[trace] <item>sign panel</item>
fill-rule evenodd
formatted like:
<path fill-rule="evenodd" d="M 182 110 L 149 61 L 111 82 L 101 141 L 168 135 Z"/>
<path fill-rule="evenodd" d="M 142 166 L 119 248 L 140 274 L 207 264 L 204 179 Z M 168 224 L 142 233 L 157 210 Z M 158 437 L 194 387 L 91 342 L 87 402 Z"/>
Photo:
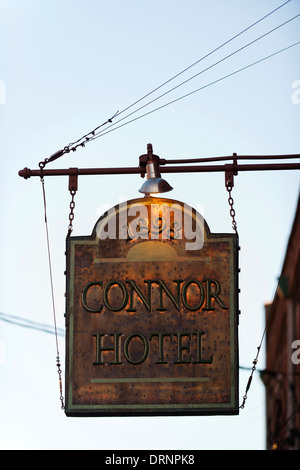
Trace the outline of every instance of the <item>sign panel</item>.
<path fill-rule="evenodd" d="M 213 234 L 199 213 L 182 202 L 146 197 L 123 203 L 111 209 L 99 219 L 90 237 L 69 237 L 67 243 L 66 384 L 65 409 L 67 416 L 207 415 L 212 414 L 238 414 L 238 331 L 237 278 L 237 238 L 235 234 Z"/>

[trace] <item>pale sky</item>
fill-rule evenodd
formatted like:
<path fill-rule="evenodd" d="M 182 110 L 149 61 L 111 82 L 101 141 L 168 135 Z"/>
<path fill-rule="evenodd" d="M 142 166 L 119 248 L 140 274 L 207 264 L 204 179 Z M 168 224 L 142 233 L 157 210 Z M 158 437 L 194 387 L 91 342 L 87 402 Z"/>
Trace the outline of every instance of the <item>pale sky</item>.
<path fill-rule="evenodd" d="M 0 37 L 2 46 L 0 74 L 1 184 L 1 285 L 0 312 L 12 320 L 14 316 L 53 327 L 53 319 L 40 178 L 21 179 L 17 172 L 25 167 L 37 170 L 39 162 L 98 126 L 219 46 L 285 2 L 270 0 L 239 1 L 235 0 L 114 0 L 107 2 L 100 0 L 0 0 Z M 147 418 L 67 418 L 60 408 L 55 339 L 52 334 L 6 322 L 0 316 L 0 448 L 6 449 L 265 449 L 265 389 L 256 372 L 245 408 L 238 416 Z M 300 93 L 296 92 L 300 82 L 300 44 L 265 61 L 203 89 L 199 92 L 103 136 L 50 164 L 47 168 L 138 166 L 138 156 L 146 152 L 148 142 L 160 158 L 190 158 L 229 155 L 266 155 L 299 153 Z M 299 171 L 240 173 L 235 179 L 233 194 L 241 246 L 240 265 L 240 366 L 251 368 L 264 328 L 264 304 L 272 301 L 281 270 L 299 192 Z M 138 175 L 80 177 L 75 210 L 74 235 L 90 235 L 97 220 L 106 209 L 120 202 L 141 196 L 138 191 L 143 181 Z M 210 83 L 299 41 L 300 16 L 265 37 L 216 65 L 136 114 L 132 118 Z M 200 208 L 212 232 L 232 232 L 223 173 L 165 175 L 173 188 L 170 197 Z M 58 328 L 64 329 L 65 298 L 65 246 L 70 198 L 67 176 L 45 178 Z M 300 0 L 292 0 L 276 12 L 190 69 L 151 97 L 148 101 L 206 68 L 300 13 Z M 240 369 L 240 403 L 251 371 Z M 59 345 L 64 372 L 64 338 L 59 336 Z M 263 348 L 256 368 L 263 369 L 266 361 Z"/>

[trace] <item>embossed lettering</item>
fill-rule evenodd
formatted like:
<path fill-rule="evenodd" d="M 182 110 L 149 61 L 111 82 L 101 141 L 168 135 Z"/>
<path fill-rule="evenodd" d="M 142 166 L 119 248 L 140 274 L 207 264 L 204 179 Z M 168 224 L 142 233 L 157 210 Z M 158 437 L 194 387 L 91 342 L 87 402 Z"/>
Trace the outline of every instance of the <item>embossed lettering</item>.
<path fill-rule="evenodd" d="M 175 333 L 169 332 L 157 332 L 149 333 L 148 337 L 141 333 L 134 332 L 125 337 L 121 332 L 106 334 L 102 333 L 94 334 L 96 350 L 94 365 L 120 365 L 127 362 L 134 365 L 138 365 L 142 364 L 151 356 L 153 363 L 159 365 L 171 363 L 176 364 L 211 364 L 213 360 L 213 354 L 208 358 L 203 358 L 202 337 L 207 334 L 202 331 L 199 332 L 179 332 Z M 158 341 L 154 345 L 154 351 L 151 355 L 151 348 L 152 347 L 156 337 Z M 167 347 L 165 340 L 168 336 Z"/>
<path fill-rule="evenodd" d="M 160 312 L 166 311 L 170 303 L 175 307 L 177 311 L 181 311 L 182 306 L 189 311 L 214 311 L 217 305 L 223 310 L 227 310 L 228 308 L 221 296 L 222 292 L 221 283 L 215 279 L 205 279 L 201 281 L 197 279 L 180 280 L 173 280 L 173 286 L 168 285 L 164 280 L 159 279 L 157 280 L 144 280 L 145 288 L 140 287 L 135 280 L 128 280 L 124 281 L 112 280 L 104 284 L 103 281 L 91 281 L 84 286 L 82 292 L 82 305 L 87 312 L 94 313 L 101 313 L 104 307 L 113 312 L 119 312 L 125 310 L 132 313 L 137 312 L 141 304 L 150 312 L 154 309 Z M 153 306 L 153 289 L 159 289 L 159 301 Z"/>

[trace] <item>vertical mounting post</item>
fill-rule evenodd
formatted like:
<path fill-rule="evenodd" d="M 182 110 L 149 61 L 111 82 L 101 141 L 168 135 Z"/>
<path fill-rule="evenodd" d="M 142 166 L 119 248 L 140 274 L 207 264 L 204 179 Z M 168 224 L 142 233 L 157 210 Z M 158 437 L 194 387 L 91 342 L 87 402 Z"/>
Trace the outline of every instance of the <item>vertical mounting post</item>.
<path fill-rule="evenodd" d="M 75 191 L 75 193 L 78 189 L 78 168 L 69 168 L 70 173 L 69 174 L 69 191 L 71 192 Z"/>
<path fill-rule="evenodd" d="M 238 173 L 238 171 L 233 168 L 237 166 L 237 154 L 235 153 L 233 153 L 233 164 L 225 164 L 225 184 L 226 188 L 230 188 L 234 187 L 234 175 L 235 177 Z"/>

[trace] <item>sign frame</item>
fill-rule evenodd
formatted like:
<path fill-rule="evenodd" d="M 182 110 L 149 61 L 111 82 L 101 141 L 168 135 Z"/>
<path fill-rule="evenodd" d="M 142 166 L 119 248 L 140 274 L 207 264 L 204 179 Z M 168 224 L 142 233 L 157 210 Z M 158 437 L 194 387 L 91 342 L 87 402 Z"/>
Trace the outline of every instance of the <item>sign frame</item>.
<path fill-rule="evenodd" d="M 238 342 L 238 318 L 239 314 L 238 303 L 238 236 L 234 233 L 211 233 L 205 220 L 200 216 L 203 223 L 203 229 L 205 236 L 204 243 L 223 243 L 228 245 L 230 252 L 230 303 L 229 307 L 230 339 L 230 400 L 226 403 L 162 403 L 148 403 L 138 404 L 122 402 L 107 405 L 91 403 L 76 403 L 74 372 L 76 368 L 74 363 L 75 358 L 74 354 L 76 340 L 78 343 L 78 336 L 74 329 L 74 321 L 76 324 L 76 305 L 74 304 L 75 286 L 74 278 L 76 274 L 74 270 L 74 259 L 76 247 L 87 245 L 94 246 L 99 243 L 97 232 L 102 221 L 108 216 L 106 212 L 96 223 L 91 236 L 84 236 L 68 237 L 66 243 L 66 363 L 65 386 L 65 412 L 67 416 L 84 417 L 94 416 L 98 417 L 119 416 L 190 416 L 213 415 L 235 415 L 239 413 L 239 365 Z M 133 379 L 130 386 L 134 388 L 141 379 L 147 384 L 154 380 L 158 383 L 164 380 L 168 383 L 173 380 L 169 376 L 159 380 L 149 377 L 145 379 L 137 377 Z M 141 203 L 154 198 L 141 198 L 126 202 L 127 207 Z M 184 206 L 182 202 L 165 199 L 154 199 L 160 203 L 171 202 Z M 90 390 L 94 385 L 102 379 L 91 379 Z M 186 377 L 186 384 L 182 383 L 183 387 L 195 378 Z M 181 354 L 187 350 L 187 346 L 182 345 Z M 130 378 L 122 378 L 124 382 L 130 383 Z M 190 208 L 193 213 L 199 215 L 194 209 Z M 95 336 L 95 331 L 88 333 Z M 180 378 L 174 377 L 173 381 Z M 100 240 L 101 244 L 105 240 Z"/>

